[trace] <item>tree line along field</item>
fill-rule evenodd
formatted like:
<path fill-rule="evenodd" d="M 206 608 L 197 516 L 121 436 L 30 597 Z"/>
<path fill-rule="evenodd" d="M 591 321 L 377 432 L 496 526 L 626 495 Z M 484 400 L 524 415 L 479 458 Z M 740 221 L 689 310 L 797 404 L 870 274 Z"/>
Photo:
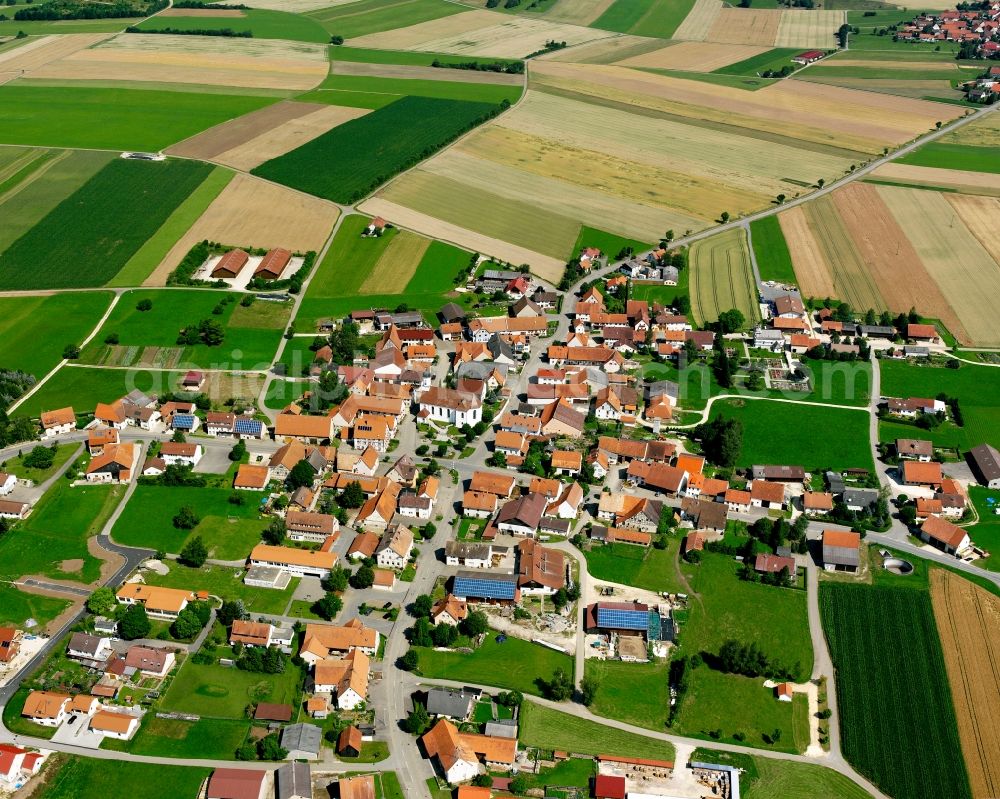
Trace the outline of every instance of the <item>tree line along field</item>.
<path fill-rule="evenodd" d="M 1000 206 L 998 199 L 916 188 L 855 182 L 823 197 L 779 214 L 779 220 L 803 294 L 817 298 L 834 297 L 847 301 L 856 309 L 888 309 L 895 313 L 914 307 L 925 316 L 938 319 L 963 343 L 990 346 L 1000 340 L 990 299 L 1000 290 L 1000 250 L 990 224 Z"/>
<path fill-rule="evenodd" d="M 117 159 L 109 163 L 0 254 L 0 289 L 60 288 L 98 286 L 112 279 L 132 256 L 160 226 L 170 214 L 213 170 L 209 165 L 186 161 L 147 162 Z"/>
<path fill-rule="evenodd" d="M 733 309 L 739 310 L 743 315 L 748 328 L 761 318 L 755 281 L 750 261 L 746 237 L 743 229 L 734 229 L 692 244 L 689 260 L 691 305 L 693 314 L 699 324 L 717 321 L 721 313 Z"/>
<path fill-rule="evenodd" d="M 4 107 L 5 119 L 0 135 L 0 143 L 63 147 L 156 151 L 219 123 L 272 103 L 277 98 L 244 94 L 209 93 L 120 88 L 97 88 L 86 86 L 40 86 L 24 84 L 0 85 L 0 106 Z"/>
<path fill-rule="evenodd" d="M 911 799 L 972 796 L 965 767 L 942 649 L 928 591 L 885 585 L 870 586 L 823 582 L 820 586 L 820 604 L 823 623 L 837 675 L 836 683 L 843 752 L 852 765 L 889 795 Z"/>
<path fill-rule="evenodd" d="M 469 128 L 484 120 L 496 108 L 488 104 L 416 97 L 405 97 L 377 111 L 339 126 L 287 154 L 267 162 L 253 170 L 254 174 L 336 202 L 355 202 L 400 171 L 429 155 Z M 324 163 L 327 168 L 316 170 L 315 163 Z"/>
<path fill-rule="evenodd" d="M 933 569 L 930 574 L 931 599 L 935 618 L 940 635 L 949 680 L 958 720 L 958 730 L 974 796 L 993 796 L 1000 793 L 1000 728 L 993 722 L 1000 707 L 1000 673 L 996 670 L 1000 658 L 1000 598 L 952 573 L 941 569 Z"/>

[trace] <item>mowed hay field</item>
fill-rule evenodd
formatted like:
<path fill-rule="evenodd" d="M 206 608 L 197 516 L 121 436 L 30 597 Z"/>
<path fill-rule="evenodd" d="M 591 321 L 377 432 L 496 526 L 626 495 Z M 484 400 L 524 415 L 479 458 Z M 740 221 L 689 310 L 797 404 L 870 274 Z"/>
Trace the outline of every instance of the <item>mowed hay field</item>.
<path fill-rule="evenodd" d="M 415 273 L 431 242 L 425 237 L 404 230 L 398 232 L 378 259 L 358 290 L 359 294 L 389 294 L 402 291 Z"/>
<path fill-rule="evenodd" d="M 892 162 L 881 166 L 871 173 L 871 178 L 876 181 L 883 180 L 887 182 L 930 187 L 952 188 L 965 193 L 991 195 L 1000 194 L 1000 174 L 910 165 Z"/>
<path fill-rule="evenodd" d="M 757 293 L 745 234 L 742 229 L 734 229 L 692 244 L 689 260 L 691 308 L 696 320 L 700 324 L 717 321 L 720 313 L 734 308 L 742 312 L 749 327 L 760 318 Z"/>
<path fill-rule="evenodd" d="M 185 83 L 252 88 L 307 90 L 319 84 L 327 74 L 326 46 L 322 44 L 276 40 L 153 34 L 122 34 L 85 50 L 80 50 L 36 69 L 31 77 L 65 80 L 100 80 Z"/>
<path fill-rule="evenodd" d="M 616 62 L 619 66 L 701 72 L 711 72 L 721 68 L 747 59 L 768 51 L 768 47 L 745 45 L 731 45 L 708 42 L 683 41 L 649 52 L 632 56 Z"/>
<path fill-rule="evenodd" d="M 651 112 L 721 124 L 729 128 L 745 128 L 778 140 L 792 139 L 792 145 L 819 144 L 844 155 L 881 153 L 884 147 L 901 144 L 934 128 L 936 121 L 948 121 L 962 114 L 963 109 L 943 104 L 790 80 L 778 81 L 755 92 L 702 82 L 675 78 L 610 65 L 583 65 L 541 60 L 533 64 L 530 86 L 547 91 L 581 93 L 596 104 L 614 103 L 645 114 Z"/>
<path fill-rule="evenodd" d="M 932 606 L 940 637 L 957 717 L 959 733 L 973 795 L 979 797 L 1000 796 L 1000 726 L 996 722 L 1000 706 L 1000 598 L 944 569 L 933 569 L 930 574 Z"/>
<path fill-rule="evenodd" d="M 846 20 L 846 13 L 841 11 L 761 8 L 739 8 L 725 5 L 719 0 L 697 0 L 693 8 L 675 32 L 674 39 L 767 47 L 832 48 L 836 46 L 836 31 Z"/>
<path fill-rule="evenodd" d="M 171 272 L 195 244 L 206 239 L 230 245 L 268 248 L 279 247 L 302 252 L 321 249 L 339 215 L 337 208 L 331 203 L 239 173 L 233 179 L 168 253 L 142 285 L 162 286 Z"/>
<path fill-rule="evenodd" d="M 352 108 L 321 104 L 284 101 L 219 126 L 167 149 L 170 154 L 214 161 L 242 171 L 248 171 L 271 159 L 287 153 L 339 125 L 368 113 L 368 109 Z"/>
<path fill-rule="evenodd" d="M 351 46 L 377 49 L 400 50 L 412 50 L 469 55 L 520 58 L 544 49 L 546 41 L 564 41 L 571 46 L 618 36 L 618 34 L 585 27 L 548 22 L 536 19 L 502 15 L 494 12 L 476 10 L 399 29 L 359 37 L 348 41 Z"/>
<path fill-rule="evenodd" d="M 71 34 L 63 36 L 45 36 L 33 39 L 15 49 L 0 53 L 0 83 L 16 78 L 31 77 L 35 70 L 51 62 L 61 59 L 110 37 L 106 32 L 93 34 Z"/>

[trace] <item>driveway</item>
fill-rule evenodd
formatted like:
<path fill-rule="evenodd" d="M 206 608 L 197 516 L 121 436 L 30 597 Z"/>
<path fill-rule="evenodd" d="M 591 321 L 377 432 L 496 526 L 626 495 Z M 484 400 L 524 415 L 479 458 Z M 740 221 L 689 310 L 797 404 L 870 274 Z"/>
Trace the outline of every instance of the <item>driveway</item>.
<path fill-rule="evenodd" d="M 217 446 L 209 447 L 203 447 L 203 456 L 193 471 L 199 473 L 224 474 L 232 464 L 228 457 L 229 449 Z"/>
<path fill-rule="evenodd" d="M 77 714 L 73 714 L 57 729 L 51 740 L 56 743 L 81 747 L 91 749 L 99 749 L 105 734 L 98 732 L 93 732 L 88 729 L 90 717 Z"/>

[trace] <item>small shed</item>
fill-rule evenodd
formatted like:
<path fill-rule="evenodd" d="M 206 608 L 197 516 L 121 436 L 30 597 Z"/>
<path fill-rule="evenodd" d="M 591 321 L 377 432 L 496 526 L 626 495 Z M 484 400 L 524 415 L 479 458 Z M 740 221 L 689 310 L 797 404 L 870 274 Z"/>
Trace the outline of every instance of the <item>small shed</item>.
<path fill-rule="evenodd" d="M 339 757 L 350 757 L 355 758 L 360 756 L 362 747 L 362 733 L 356 726 L 350 725 L 343 730 L 338 738 L 336 751 Z"/>

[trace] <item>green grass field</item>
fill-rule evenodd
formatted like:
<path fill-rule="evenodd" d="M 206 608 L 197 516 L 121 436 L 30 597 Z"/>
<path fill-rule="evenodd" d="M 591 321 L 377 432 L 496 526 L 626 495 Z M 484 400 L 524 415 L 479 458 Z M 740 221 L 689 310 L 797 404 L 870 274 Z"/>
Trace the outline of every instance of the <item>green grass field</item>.
<path fill-rule="evenodd" d="M 3 469 L 9 473 L 13 473 L 20 478 L 29 479 L 38 484 L 45 482 L 61 468 L 68 460 L 79 452 L 82 453 L 81 445 L 76 443 L 57 445 L 52 465 L 44 469 L 24 465 L 24 460 L 30 452 L 34 445 L 25 444 L 19 452 L 22 453 L 3 462 Z"/>
<path fill-rule="evenodd" d="M 665 731 L 669 710 L 668 666 L 665 662 L 633 663 L 588 659 L 586 663 L 586 675 L 597 680 L 599 686 L 591 710 L 595 714 L 654 730 Z"/>
<path fill-rule="evenodd" d="M 42 628 L 66 609 L 70 603 L 68 599 L 41 596 L 24 592 L 9 584 L 0 584 L 0 624 L 12 624 L 20 627 L 28 619 L 34 619 Z"/>
<path fill-rule="evenodd" d="M 326 44 L 329 40 L 329 34 L 316 20 L 304 15 L 271 10 L 250 8 L 243 11 L 244 17 L 174 16 L 148 19 L 136 27 L 141 31 L 157 31 L 169 28 L 176 30 L 216 30 L 229 29 L 241 32 L 249 30 L 256 39 L 278 39 Z"/>
<path fill-rule="evenodd" d="M 98 369 L 67 366 L 63 367 L 43 386 L 20 406 L 13 415 L 37 418 L 41 412 L 71 405 L 79 413 L 92 413 L 97 402 L 111 402 L 123 396 L 135 388 L 156 395 L 173 391 L 184 373 L 150 369 Z"/>
<path fill-rule="evenodd" d="M 582 754 L 627 756 L 672 761 L 675 754 L 674 747 L 670 743 L 619 730 L 527 701 L 521 706 L 519 739 L 522 744 L 547 749 L 560 749 Z"/>
<path fill-rule="evenodd" d="M 56 769 L 33 795 L 39 799 L 81 799 L 94 796 L 116 796 L 134 792 L 137 786 L 141 786 L 143 799 L 174 799 L 179 796 L 196 796 L 203 781 L 211 774 L 210 769 L 121 761 L 116 761 L 113 768 L 109 768 L 106 761 L 96 758 L 57 755 L 60 764 L 47 766 Z"/>
<path fill-rule="evenodd" d="M 820 605 L 824 627 L 837 675 L 837 690 L 843 752 L 852 765 L 889 795 L 918 798 L 946 796 L 959 798 L 971 796 L 944 662 L 928 591 L 905 588 L 823 582 L 820 587 Z"/>
<path fill-rule="evenodd" d="M 176 719 L 162 719 L 150 714 L 145 717 L 139 731 L 130 742 L 105 739 L 102 748 L 128 752 L 135 755 L 139 755 L 185 759 L 233 759 L 237 748 L 243 743 L 250 728 L 250 721 L 207 718 L 192 722 Z"/>
<path fill-rule="evenodd" d="M 916 366 L 903 362 L 882 360 L 880 364 L 881 374 L 881 391 L 884 396 L 933 398 L 942 392 L 959 400 L 963 423 L 962 428 L 948 423 L 933 431 L 925 431 L 907 425 L 908 433 L 894 434 L 905 425 L 881 422 L 881 426 L 893 437 L 930 438 L 936 445 L 957 447 L 963 451 L 984 442 L 1000 447 L 1000 409 L 996 405 L 995 398 L 1000 390 L 1000 368 L 962 363 L 959 369 L 949 369 L 937 366 Z"/>
<path fill-rule="evenodd" d="M 186 199 L 182 201 L 161 226 L 137 251 L 107 285 L 117 287 L 139 286 L 146 280 L 180 238 L 190 229 L 233 178 L 234 173 L 224 168 L 216 167 L 206 178 Z"/>
<path fill-rule="evenodd" d="M 761 279 L 778 281 L 785 284 L 798 285 L 788 248 L 776 215 L 750 222 L 751 240 Z"/>
<path fill-rule="evenodd" d="M 420 51 L 382 50 L 344 46 L 330 47 L 330 60 L 362 63 L 407 65 L 412 66 L 432 66 L 434 61 L 446 64 L 463 64 L 469 62 L 512 64 L 519 62 L 515 59 L 499 58 L 424 52 Z"/>
<path fill-rule="evenodd" d="M 943 144 L 939 142 L 931 142 L 899 159 L 899 163 L 917 166 L 933 166 L 945 169 L 963 169 L 972 172 L 985 172 L 1000 173 L 1000 147 L 976 147 L 966 144 Z"/>
<path fill-rule="evenodd" d="M 114 276 L 178 206 L 201 184 L 212 169 L 208 165 L 190 161 L 144 162 L 118 159 L 110 163 L 54 209 L 0 255 L 0 288 L 14 289 L 84 287 L 102 285 Z"/>
<path fill-rule="evenodd" d="M 404 169 L 425 158 L 482 120 L 497 107 L 491 104 L 410 96 L 332 129 L 309 142 L 252 170 L 254 174 L 336 202 L 355 202 Z M 320 171 L 313 168 L 316 162 L 325 163 L 328 167 Z"/>
<path fill-rule="evenodd" d="M 590 27 L 619 32 L 662 38 L 670 38 L 695 4 L 692 0 L 681 0 L 675 3 L 668 0 L 615 0 L 600 17 L 593 22 Z"/>
<path fill-rule="evenodd" d="M 233 492 L 227 488 L 197 488 L 138 485 L 112 531 L 112 539 L 123 545 L 149 548 L 175 554 L 179 553 L 190 536 L 201 536 L 209 549 L 211 558 L 222 560 L 238 560 L 247 556 L 251 548 L 259 542 L 261 532 L 268 522 L 259 518 L 258 508 L 263 492 L 240 492 L 246 504 L 238 506 L 227 501 Z M 172 518 L 185 506 L 193 508 L 201 520 L 194 530 L 179 530 L 172 525 Z"/>
<path fill-rule="evenodd" d="M 860 410 L 812 406 L 762 400 L 719 400 L 712 406 L 711 417 L 724 416 L 741 420 L 743 424 L 743 446 L 737 465 L 742 467 L 762 463 L 802 465 L 808 470 L 834 468 L 873 468 L 873 462 L 868 440 L 868 415 Z"/>
<path fill-rule="evenodd" d="M 254 702 L 264 702 L 297 705 L 301 695 L 302 671 L 290 663 L 282 674 L 274 675 L 249 672 L 217 665 L 204 665 L 193 663 L 189 658 L 180 668 L 161 703 L 163 709 L 196 714 L 204 718 L 244 719 L 247 704 Z"/>
<path fill-rule="evenodd" d="M 79 292 L 71 294 L 12 298 L 0 298 L 0 365 L 6 369 L 17 369 L 33 374 L 40 379 L 60 362 L 63 349 L 67 344 L 79 344 L 87 337 L 110 303 L 112 294 L 106 292 Z"/>
<path fill-rule="evenodd" d="M 319 87 L 299 97 L 299 100 L 339 105 L 357 105 L 379 109 L 398 99 L 408 96 L 460 101 L 480 102 L 496 105 L 505 100 L 513 104 L 518 98 L 522 91 L 520 86 L 455 81 L 418 79 L 402 79 L 372 76 L 340 75 L 329 75 Z M 372 102 L 342 102 L 352 97 L 357 98 L 371 97 Z"/>
<path fill-rule="evenodd" d="M 5 222 L 0 228 L 0 253 L 30 230 L 58 205 L 91 178 L 113 158 L 111 153 L 91 151 L 65 151 L 49 163 L 45 171 L 9 190 L 0 202 L 0 212 Z"/>
<path fill-rule="evenodd" d="M 470 654 L 450 652 L 441 652 L 419 647 L 419 671 L 425 677 L 458 680 L 516 690 L 536 695 L 540 693 L 536 679 L 550 679 L 556 668 L 561 667 L 572 675 L 573 664 L 570 657 L 533 643 L 509 637 L 501 644 L 497 643 L 495 633 L 490 632 L 481 647 Z"/>
<path fill-rule="evenodd" d="M 124 487 L 93 485 L 74 487 L 63 479 L 53 485 L 26 520 L 18 523 L 0 539 L 0 581 L 17 579 L 26 575 L 38 574 L 90 583 L 98 580 L 101 562 L 87 551 L 87 539 L 100 531 L 124 493 Z"/>
<path fill-rule="evenodd" d="M 195 590 L 206 590 L 212 595 L 227 599 L 241 599 L 251 613 L 258 613 L 282 615 L 300 581 L 295 577 L 284 590 L 258 588 L 246 585 L 242 582 L 243 570 L 221 566 L 205 565 L 197 569 L 172 564 L 170 571 L 165 575 L 150 573 L 146 575 L 146 580 L 149 584 L 167 587 Z"/>
<path fill-rule="evenodd" d="M 0 135 L 0 143 L 63 147 L 156 151 L 225 121 L 269 105 L 275 99 L 236 94 L 202 93 L 121 89 L 115 88 L 55 87 L 22 84 L 0 86 L 0 107 L 4 108 L 5 120 Z"/>
<path fill-rule="evenodd" d="M 731 557 L 715 553 L 704 553 L 699 566 L 685 568 L 693 591 L 700 595 L 700 600 L 691 600 L 689 621 L 681 627 L 679 638 L 683 653 L 690 655 L 699 652 L 716 653 L 726 640 L 734 639 L 744 643 L 756 642 L 767 655 L 799 673 L 800 680 L 807 679 L 812 670 L 813 656 L 808 624 L 806 592 L 802 590 L 769 586 L 740 580 L 737 575 L 738 563 Z"/>
<path fill-rule="evenodd" d="M 978 560 L 976 564 L 993 571 L 1000 571 L 1000 517 L 994 511 L 1000 507 L 1000 491 L 992 490 L 979 486 L 969 486 L 969 495 L 979 516 L 979 521 L 967 530 L 974 543 L 992 554 L 990 558 Z M 993 503 L 986 502 L 992 498 Z"/>
<path fill-rule="evenodd" d="M 629 544 L 616 543 L 594 546 L 585 552 L 588 571 L 594 579 L 608 581 L 653 591 L 682 592 L 686 590 L 677 570 L 676 559 L 680 544 L 680 538 L 670 538 L 667 549 L 645 548 Z"/>
<path fill-rule="evenodd" d="M 260 327 L 253 317 L 273 312 L 272 303 L 256 302 L 248 309 L 241 308 L 236 300 L 224 305 L 222 314 L 214 315 L 213 310 L 227 295 L 217 290 L 185 290 L 137 289 L 124 294 L 99 333 L 81 355 L 81 362 L 109 366 L 130 366 L 150 363 L 159 366 L 195 365 L 207 368 L 228 369 L 266 368 L 274 358 L 285 324 L 284 319 L 267 317 L 261 323 L 275 322 L 274 327 Z M 196 324 L 205 318 L 221 322 L 227 332 L 220 346 L 200 344 L 192 346 L 177 345 L 177 336 L 180 329 L 189 324 Z M 111 332 L 119 335 L 120 344 L 111 348 L 103 342 Z M 137 311 L 137 303 L 149 299 L 153 307 L 147 311 Z M 143 348 L 156 348 L 158 352 L 142 353 Z"/>
<path fill-rule="evenodd" d="M 315 19 L 331 34 L 351 38 L 378 32 L 405 27 L 469 10 L 460 5 L 449 3 L 444 0 L 361 0 L 357 2 L 314 11 L 306 15 Z"/>
<path fill-rule="evenodd" d="M 750 799 L 868 799 L 869 793 L 838 772 L 823 766 L 766 757 L 757 757 L 735 752 L 724 752 L 700 747 L 692 754 L 692 759 L 702 762 L 730 765 L 743 769 L 740 779 L 741 795 Z"/>
<path fill-rule="evenodd" d="M 797 66 L 791 63 L 791 58 L 802 50 L 801 49 L 781 48 L 776 48 L 755 56 L 715 70 L 714 74 L 741 76 L 755 76 L 759 73 L 769 70 L 779 70 L 785 66 Z"/>
<path fill-rule="evenodd" d="M 720 673 L 703 665 L 691 673 L 689 686 L 672 729 L 679 734 L 799 754 L 809 745 L 808 699 L 804 694 L 795 696 L 792 703 L 777 701 L 773 690 L 762 686 L 763 679 Z M 776 729 L 782 732 L 776 742 L 773 734 Z M 744 741 L 734 738 L 734 733 L 742 733 Z M 718 739 L 710 733 L 720 733 Z"/>

